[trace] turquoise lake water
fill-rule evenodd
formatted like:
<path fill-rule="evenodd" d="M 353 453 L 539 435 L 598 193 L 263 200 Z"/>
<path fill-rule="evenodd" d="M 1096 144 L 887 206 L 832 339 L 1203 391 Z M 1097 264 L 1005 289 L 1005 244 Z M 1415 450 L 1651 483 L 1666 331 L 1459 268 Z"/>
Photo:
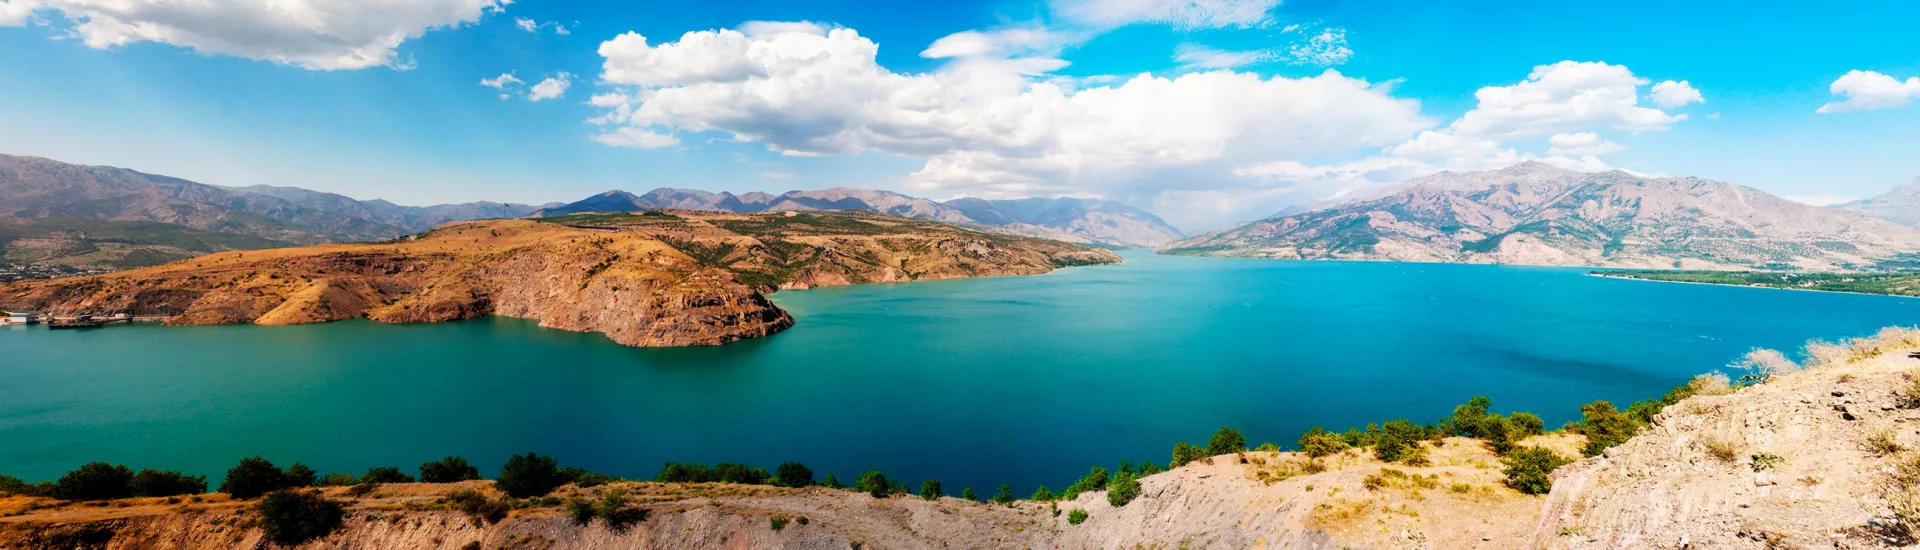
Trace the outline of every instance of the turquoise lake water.
<path fill-rule="evenodd" d="M 912 482 L 938 477 L 953 492 L 1012 483 L 1022 496 L 1039 483 L 1061 488 L 1093 465 L 1111 465 L 1119 458 L 1165 462 L 1175 441 L 1203 442 L 1221 424 L 1243 428 L 1250 441 L 1289 444 L 1310 425 L 1340 428 L 1399 417 L 1432 420 L 1475 394 L 1490 394 L 1498 411 L 1532 410 L 1556 425 L 1573 418 L 1580 402 L 1653 397 L 1756 346 L 1797 349 L 1807 339 L 1863 335 L 1888 325 L 1920 325 L 1920 300 L 1601 279 L 1579 269 L 1353 262 L 1300 262 L 1168 257 L 1130 251 L 1125 265 L 1068 269 L 1048 275 L 861 286 L 778 293 L 774 300 L 797 316 L 798 326 L 774 337 L 714 348 L 638 349 L 509 318 L 414 326 L 351 322 L 293 327 L 115 327 L 87 332 L 0 327 L 0 473 L 47 480 L 92 459 L 218 476 L 243 456 L 261 454 L 281 464 L 303 461 L 319 470 L 359 472 L 375 465 L 413 466 L 448 454 L 466 456 L 491 476 L 510 454 L 537 451 L 578 467 L 632 477 L 651 477 L 665 461 L 773 465 L 795 459 L 848 481 L 867 468 Z"/>

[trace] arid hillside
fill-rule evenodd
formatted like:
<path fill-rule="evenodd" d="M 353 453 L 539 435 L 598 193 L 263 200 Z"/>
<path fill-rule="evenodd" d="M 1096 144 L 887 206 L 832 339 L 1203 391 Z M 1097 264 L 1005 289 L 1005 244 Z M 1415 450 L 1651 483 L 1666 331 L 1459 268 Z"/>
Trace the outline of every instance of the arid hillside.
<path fill-rule="evenodd" d="M 248 323 L 283 325 L 363 318 L 384 322 L 433 322 L 497 315 L 538 320 L 545 327 L 604 333 L 617 342 L 635 346 L 713 345 L 771 334 L 794 322 L 761 294 L 779 289 L 996 275 L 1032 275 L 1067 266 L 1119 262 L 1114 253 L 1059 242 L 981 233 L 941 224 L 859 212 L 745 214 L 675 211 L 640 214 L 583 214 L 536 220 L 498 220 L 450 223 L 423 234 L 387 242 L 225 252 L 152 267 L 91 277 L 0 285 L 0 307 L 69 314 L 126 312 L 141 316 L 166 316 L 173 325 Z"/>

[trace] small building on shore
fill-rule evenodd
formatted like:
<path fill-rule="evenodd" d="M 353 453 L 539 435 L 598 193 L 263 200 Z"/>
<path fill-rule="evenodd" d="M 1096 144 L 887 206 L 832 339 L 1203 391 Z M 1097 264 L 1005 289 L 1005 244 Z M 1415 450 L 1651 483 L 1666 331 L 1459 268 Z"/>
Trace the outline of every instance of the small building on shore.
<path fill-rule="evenodd" d="M 17 312 L 7 312 L 7 322 L 10 324 L 36 324 L 41 322 L 41 314 L 33 311 L 21 311 Z"/>

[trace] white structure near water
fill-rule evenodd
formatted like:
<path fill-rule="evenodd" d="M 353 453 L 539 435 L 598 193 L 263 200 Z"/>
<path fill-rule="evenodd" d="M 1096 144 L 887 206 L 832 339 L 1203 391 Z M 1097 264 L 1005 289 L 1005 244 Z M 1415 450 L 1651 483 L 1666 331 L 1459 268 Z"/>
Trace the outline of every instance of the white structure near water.
<path fill-rule="evenodd" d="M 7 322 L 10 324 L 35 324 L 40 322 L 41 316 L 38 312 L 28 311 L 20 312 L 7 312 Z"/>

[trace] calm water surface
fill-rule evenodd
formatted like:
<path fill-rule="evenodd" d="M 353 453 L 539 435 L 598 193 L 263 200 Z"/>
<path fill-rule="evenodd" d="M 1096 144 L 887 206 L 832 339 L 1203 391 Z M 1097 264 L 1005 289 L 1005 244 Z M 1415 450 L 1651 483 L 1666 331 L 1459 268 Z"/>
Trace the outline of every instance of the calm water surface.
<path fill-rule="evenodd" d="M 1397 417 L 1431 420 L 1476 393 L 1493 396 L 1496 410 L 1535 410 L 1554 425 L 1572 418 L 1579 402 L 1650 397 L 1755 347 L 1797 348 L 1805 339 L 1857 336 L 1894 324 L 1920 324 L 1920 300 L 1599 279 L 1575 269 L 1388 263 L 1304 262 L 1185 258 L 1128 253 L 1125 265 L 1069 269 L 1051 275 L 859 286 L 777 294 L 800 324 L 779 336 L 714 348 L 649 350 L 623 347 L 595 335 L 541 329 L 529 321 L 501 319 L 415 326 L 351 322 L 295 327 L 116 327 L 89 332 L 0 327 L 0 473 L 45 480 L 92 459 L 218 476 L 239 458 L 259 453 L 283 464 L 299 460 L 320 470 L 360 472 L 373 465 L 412 466 L 450 454 L 463 455 L 491 474 L 511 454 L 534 450 L 595 471 L 648 478 L 666 461 L 739 462 L 767 466 L 794 459 L 847 480 L 872 467 L 911 482 L 938 477 L 953 491 L 1012 483 L 1022 495 L 1038 484 L 1062 487 L 1090 467 L 1123 458 L 1165 462 L 1175 441 L 1201 442 L 1220 425 L 1240 426 L 1252 441 L 1290 442 L 1308 426 L 1342 427 Z"/>

